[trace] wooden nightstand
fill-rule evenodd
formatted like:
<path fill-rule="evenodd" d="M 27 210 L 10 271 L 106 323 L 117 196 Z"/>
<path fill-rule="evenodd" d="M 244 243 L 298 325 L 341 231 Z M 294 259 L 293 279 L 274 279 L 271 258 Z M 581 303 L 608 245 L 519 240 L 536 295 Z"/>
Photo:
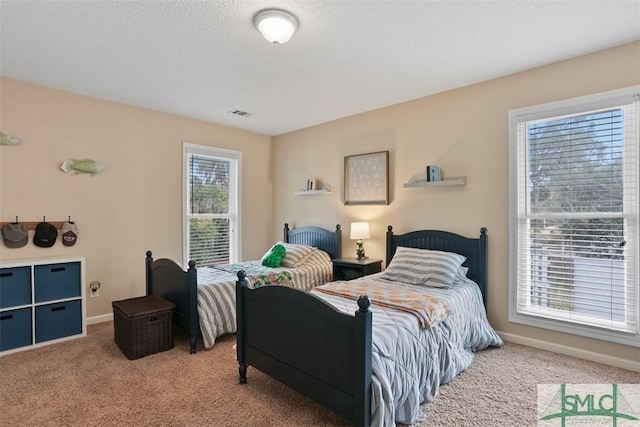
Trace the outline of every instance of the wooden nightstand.
<path fill-rule="evenodd" d="M 377 273 L 381 271 L 382 260 L 374 259 L 357 260 L 356 258 L 340 258 L 332 260 L 333 266 L 333 280 L 350 280 L 371 274 Z"/>

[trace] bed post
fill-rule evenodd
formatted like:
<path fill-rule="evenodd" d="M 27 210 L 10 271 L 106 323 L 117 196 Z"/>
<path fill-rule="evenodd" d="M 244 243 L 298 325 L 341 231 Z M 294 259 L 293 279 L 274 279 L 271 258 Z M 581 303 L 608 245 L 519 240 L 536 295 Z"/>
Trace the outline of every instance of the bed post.
<path fill-rule="evenodd" d="M 392 253 L 393 251 L 393 229 L 391 225 L 388 225 L 387 229 L 386 238 L 386 259 L 385 261 L 387 268 L 392 258 L 394 254 Z"/>
<path fill-rule="evenodd" d="M 237 330 L 236 335 L 237 339 L 236 348 L 236 355 L 239 365 L 239 384 L 246 384 L 247 380 L 246 376 L 247 368 L 245 354 L 245 305 L 243 295 L 244 288 L 248 288 L 248 283 L 246 279 L 246 274 L 244 270 L 240 270 L 237 274 L 238 280 L 236 283 L 236 300 L 237 314 L 236 312 Z M 285 224 L 285 234 L 286 232 L 287 224 Z"/>
<path fill-rule="evenodd" d="M 340 258 L 342 253 L 342 233 L 341 226 L 340 224 L 336 224 L 335 233 L 335 242 L 334 255 L 338 258 Z"/>
<path fill-rule="evenodd" d="M 153 263 L 152 253 L 149 249 L 146 253 L 146 259 L 145 266 L 146 264 L 145 273 L 146 291 L 146 295 L 153 295 L 152 265 Z"/>
<path fill-rule="evenodd" d="M 371 393 L 372 371 L 372 313 L 369 311 L 370 301 L 367 295 L 360 296 L 357 302 L 359 309 L 355 312 L 354 363 L 354 416 L 355 425 L 360 426 L 369 426 L 371 423 Z"/>
<path fill-rule="evenodd" d="M 288 243 L 289 241 L 289 231 L 290 231 L 288 223 L 285 223 L 284 226 L 283 242 Z"/>
<path fill-rule="evenodd" d="M 486 311 L 487 305 L 488 278 L 487 275 L 487 242 L 488 230 L 485 226 L 480 229 L 479 245 L 478 258 L 478 279 L 480 283 L 481 287 L 483 301 Z"/>
<path fill-rule="evenodd" d="M 196 345 L 199 329 L 199 318 L 197 314 L 197 277 L 196 262 L 192 260 L 188 262 L 188 271 L 187 269 L 189 292 L 189 302 L 190 322 L 189 326 L 190 344 L 190 354 L 196 353 Z"/>

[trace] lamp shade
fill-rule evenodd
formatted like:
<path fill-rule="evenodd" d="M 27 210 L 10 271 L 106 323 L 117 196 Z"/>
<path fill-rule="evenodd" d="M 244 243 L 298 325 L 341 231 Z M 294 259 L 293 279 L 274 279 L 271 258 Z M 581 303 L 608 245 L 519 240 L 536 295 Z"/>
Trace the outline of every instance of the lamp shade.
<path fill-rule="evenodd" d="M 351 222 L 350 238 L 353 240 L 370 239 L 370 230 L 368 222 Z"/>
<path fill-rule="evenodd" d="M 255 26 L 262 34 L 267 41 L 276 45 L 285 43 L 290 40 L 297 28 L 297 19 L 292 15 L 290 13 L 278 10 L 264 10 L 256 15 L 254 21 Z"/>

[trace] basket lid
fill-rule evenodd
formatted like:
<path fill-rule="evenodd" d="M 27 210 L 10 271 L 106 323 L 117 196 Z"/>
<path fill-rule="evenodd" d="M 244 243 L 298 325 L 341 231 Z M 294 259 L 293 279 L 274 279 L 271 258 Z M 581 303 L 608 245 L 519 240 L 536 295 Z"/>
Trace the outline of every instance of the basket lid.
<path fill-rule="evenodd" d="M 137 317 L 165 311 L 173 310 L 175 304 L 160 298 L 151 295 L 112 302 L 112 307 L 120 310 L 128 317 Z"/>

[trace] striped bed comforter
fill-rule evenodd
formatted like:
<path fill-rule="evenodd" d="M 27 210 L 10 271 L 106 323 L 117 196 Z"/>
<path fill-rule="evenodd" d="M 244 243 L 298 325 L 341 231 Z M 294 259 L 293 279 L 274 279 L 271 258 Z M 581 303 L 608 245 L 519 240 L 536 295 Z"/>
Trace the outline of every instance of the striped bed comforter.
<path fill-rule="evenodd" d="M 398 423 L 413 424 L 418 420 L 420 404 L 430 401 L 436 396 L 440 384 L 446 384 L 471 364 L 476 351 L 492 346 L 501 346 L 503 342 L 488 322 L 478 285 L 459 273 L 451 287 L 446 289 L 396 283 L 397 287 L 412 292 L 425 292 L 450 306 L 451 312 L 446 319 L 430 328 L 422 328 L 413 314 L 377 305 L 373 301 L 370 309 L 373 315 L 372 367 L 373 371 L 372 388 L 372 425 L 386 426 Z M 355 301 L 312 290 L 314 294 L 335 306 L 338 310 L 352 314 L 358 309 Z M 381 273 L 351 281 L 365 286 L 377 282 L 389 282 L 378 278 Z"/>
<path fill-rule="evenodd" d="M 301 266 L 293 268 L 275 268 L 263 267 L 259 261 L 250 261 L 217 268 L 198 268 L 197 308 L 199 317 L 199 322 L 205 349 L 211 349 L 215 343 L 216 338 L 224 334 L 236 332 L 236 291 L 237 271 L 244 269 L 247 273 L 247 279 L 250 285 L 260 286 L 267 281 L 276 282 L 286 277 L 285 284 L 291 286 L 308 291 L 314 287 L 332 281 L 332 265 L 329 255 L 324 251 L 316 250 L 314 255 Z"/>

